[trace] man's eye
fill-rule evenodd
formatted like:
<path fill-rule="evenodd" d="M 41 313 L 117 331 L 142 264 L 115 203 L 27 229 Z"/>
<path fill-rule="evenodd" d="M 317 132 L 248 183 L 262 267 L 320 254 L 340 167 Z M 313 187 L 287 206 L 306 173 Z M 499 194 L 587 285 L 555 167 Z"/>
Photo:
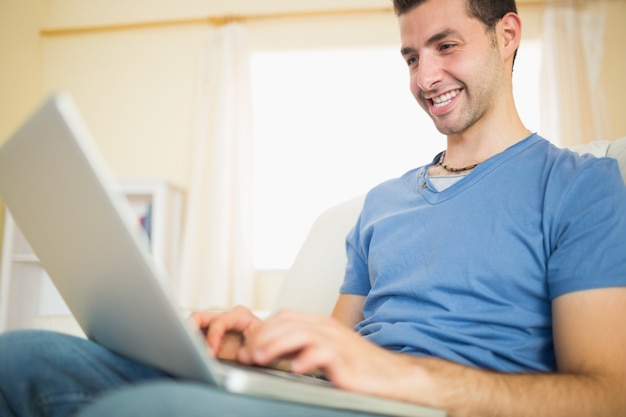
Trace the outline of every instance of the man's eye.
<path fill-rule="evenodd" d="M 416 57 L 411 57 L 406 60 L 408 66 L 412 66 L 418 63 L 418 58 Z"/>
<path fill-rule="evenodd" d="M 443 44 L 440 46 L 440 50 L 443 51 L 445 51 L 450 49 L 454 47 L 456 45 L 452 44 Z"/>

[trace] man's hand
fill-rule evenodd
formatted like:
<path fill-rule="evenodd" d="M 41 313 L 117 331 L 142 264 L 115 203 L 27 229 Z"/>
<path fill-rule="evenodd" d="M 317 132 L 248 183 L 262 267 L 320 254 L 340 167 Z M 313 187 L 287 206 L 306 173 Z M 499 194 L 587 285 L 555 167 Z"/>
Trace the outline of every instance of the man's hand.
<path fill-rule="evenodd" d="M 337 386 L 346 389 L 394 398 L 392 383 L 406 367 L 405 355 L 390 352 L 368 341 L 336 319 L 321 315 L 314 315 L 292 311 L 282 311 L 268 319 L 247 337 L 245 345 L 240 349 L 239 360 L 244 363 L 266 366 L 270 366 L 278 360 L 290 360 L 290 370 L 295 373 L 306 373 L 320 371 Z"/>
<path fill-rule="evenodd" d="M 204 333 L 207 344 L 215 356 L 221 359 L 232 360 L 237 360 L 237 356 L 240 349 L 246 342 L 247 337 L 251 334 L 262 324 L 262 320 L 255 316 L 249 309 L 240 306 L 226 312 L 204 311 L 192 313 L 191 318 L 192 322 Z"/>

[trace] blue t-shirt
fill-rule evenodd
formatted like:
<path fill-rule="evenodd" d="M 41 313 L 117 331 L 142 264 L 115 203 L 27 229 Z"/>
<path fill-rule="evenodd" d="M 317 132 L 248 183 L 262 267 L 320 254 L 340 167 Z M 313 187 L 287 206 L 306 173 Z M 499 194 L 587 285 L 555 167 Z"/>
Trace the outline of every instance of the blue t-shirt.
<path fill-rule="evenodd" d="M 410 171 L 401 177 L 381 184 L 368 193 L 358 222 L 347 238 L 348 265 L 341 292 L 366 296 L 363 321 L 356 328 L 363 336 L 388 349 L 421 355 L 430 355 L 481 368 L 507 372 L 552 371 L 556 368 L 553 348 L 551 303 L 554 298 L 573 291 L 626 285 L 626 191 L 616 161 L 609 158 L 581 157 L 571 151 L 559 149 L 537 135 L 532 135 L 503 152 L 483 162 L 460 181 L 439 193 L 429 182 L 426 166 Z"/>

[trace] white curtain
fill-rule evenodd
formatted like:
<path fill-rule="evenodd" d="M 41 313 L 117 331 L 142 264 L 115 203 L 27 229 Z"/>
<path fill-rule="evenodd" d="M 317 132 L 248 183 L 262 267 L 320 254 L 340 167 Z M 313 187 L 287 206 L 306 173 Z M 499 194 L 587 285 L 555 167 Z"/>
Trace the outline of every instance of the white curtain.
<path fill-rule="evenodd" d="M 251 305 L 252 298 L 253 272 L 251 249 L 252 211 L 251 203 L 252 161 L 251 121 L 249 77 L 249 55 L 245 27 L 236 23 L 231 23 L 210 31 L 199 76 L 201 82 L 198 91 L 198 115 L 195 122 L 196 136 L 190 185 L 188 192 L 179 287 L 180 302 L 183 307 L 191 310 L 211 308 L 227 308 L 237 304 Z"/>
<path fill-rule="evenodd" d="M 542 87 L 543 97 L 541 101 L 542 111 L 542 135 L 562 146 L 569 146 L 606 138 L 608 133 L 608 124 L 605 100 L 600 83 L 600 78 L 604 54 L 605 16 L 605 1 L 581 0 L 548 0 L 544 16 L 543 33 Z"/>

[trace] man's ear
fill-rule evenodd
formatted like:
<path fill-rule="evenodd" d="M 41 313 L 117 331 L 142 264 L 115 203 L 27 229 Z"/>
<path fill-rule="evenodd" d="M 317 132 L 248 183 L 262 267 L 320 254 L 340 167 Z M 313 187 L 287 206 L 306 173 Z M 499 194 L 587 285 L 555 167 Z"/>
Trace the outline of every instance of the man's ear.
<path fill-rule="evenodd" d="M 506 14 L 500 21 L 497 26 L 497 34 L 501 43 L 503 58 L 506 60 L 510 58 L 512 59 L 521 41 L 522 29 L 522 25 L 521 20 L 517 14 L 512 12 Z"/>

